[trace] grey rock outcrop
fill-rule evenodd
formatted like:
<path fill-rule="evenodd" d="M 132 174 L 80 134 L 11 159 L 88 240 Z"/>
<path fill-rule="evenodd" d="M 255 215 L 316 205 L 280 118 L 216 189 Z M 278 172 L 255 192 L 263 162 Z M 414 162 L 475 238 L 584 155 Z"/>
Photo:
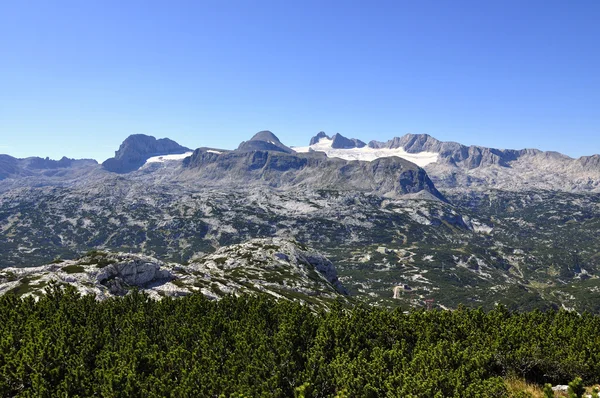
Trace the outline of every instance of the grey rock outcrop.
<path fill-rule="evenodd" d="M 97 283 L 102 283 L 114 279 L 119 279 L 129 285 L 136 286 L 143 286 L 154 281 L 171 278 L 169 272 L 161 269 L 161 263 L 155 259 L 150 257 L 137 255 L 121 255 L 115 263 L 108 265 L 101 270 L 96 277 Z"/>
<path fill-rule="evenodd" d="M 224 247 L 211 254 L 206 255 L 192 262 L 188 267 L 196 271 L 213 275 L 221 279 L 232 280 L 232 287 L 239 290 L 240 286 L 232 276 L 242 273 L 245 281 L 252 281 L 267 290 L 274 286 L 276 292 L 285 296 L 285 292 L 305 294 L 309 296 L 318 295 L 325 295 L 330 296 L 336 292 L 347 296 L 347 291 L 338 278 L 336 269 L 332 262 L 320 253 L 305 246 L 295 241 L 283 238 L 265 238 L 263 239 L 252 239 L 243 243 Z M 286 275 L 286 279 L 281 280 L 279 275 Z"/>
<path fill-rule="evenodd" d="M 261 131 L 254 135 L 249 141 L 245 141 L 241 143 L 237 149 L 238 152 L 267 151 L 275 151 L 287 153 L 293 153 L 293 150 L 281 143 L 281 142 L 272 132 L 268 131 Z"/>
<path fill-rule="evenodd" d="M 28 290 L 39 295 L 43 292 L 45 286 L 52 281 L 59 283 L 74 285 L 82 294 L 94 294 L 100 299 L 116 295 L 125 295 L 132 287 L 145 288 L 151 288 L 164 285 L 173 279 L 172 265 L 164 263 L 152 257 L 138 254 L 122 253 L 93 252 L 77 260 L 67 260 L 37 267 L 15 268 L 6 268 L 0 271 L 0 294 L 4 293 L 15 287 L 25 284 Z M 30 280 L 36 280 L 35 284 L 31 284 Z"/>
<path fill-rule="evenodd" d="M 280 298 L 295 300 L 305 298 L 312 304 L 323 305 L 326 301 L 347 295 L 347 291 L 339 280 L 334 266 L 325 256 L 294 241 L 281 238 L 266 239 L 255 239 L 239 244 L 223 247 L 212 253 L 195 258 L 190 264 L 185 266 L 174 263 L 166 264 L 152 257 L 137 254 L 96 252 L 87 255 L 78 260 L 67 260 L 38 267 L 22 268 L 7 268 L 0 270 L 0 295 L 12 291 L 22 295 L 32 295 L 36 297 L 44 293 L 44 288 L 50 283 L 74 285 L 82 294 L 93 294 L 98 299 L 126 295 L 134 286 L 155 298 L 184 296 L 197 291 L 211 298 L 218 298 L 225 294 L 264 293 Z"/>
<path fill-rule="evenodd" d="M 160 156 L 172 154 L 181 154 L 192 151 L 191 150 L 178 144 L 178 143 L 167 138 L 157 139 L 154 137 L 141 134 L 131 135 L 123 142 L 115 153 L 115 157 L 108 159 L 102 163 L 103 168 L 109 171 L 117 173 L 127 173 L 136 170 L 142 166 L 148 158 L 155 156 Z"/>

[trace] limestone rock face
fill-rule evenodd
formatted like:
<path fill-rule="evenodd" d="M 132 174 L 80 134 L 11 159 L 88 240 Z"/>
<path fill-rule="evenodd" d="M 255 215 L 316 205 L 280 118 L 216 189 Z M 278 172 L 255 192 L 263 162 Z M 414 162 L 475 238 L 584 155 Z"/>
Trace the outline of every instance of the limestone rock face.
<path fill-rule="evenodd" d="M 407 134 L 401 137 L 396 137 L 386 142 L 370 141 L 368 146 L 372 148 L 402 148 L 409 153 L 433 152 L 440 155 L 437 162 L 429 164 L 424 167 L 430 177 L 439 189 L 450 189 L 454 190 L 475 189 L 479 190 L 492 188 L 513 191 L 537 189 L 579 192 L 600 192 L 600 155 L 586 156 L 574 159 L 560 153 L 551 151 L 547 152 L 535 149 L 524 149 L 518 150 L 489 148 L 475 145 L 467 146 L 454 142 L 442 142 L 426 134 Z"/>
<path fill-rule="evenodd" d="M 303 254 L 305 259 L 307 263 L 313 266 L 320 273 L 325 277 L 325 279 L 335 286 L 338 291 L 345 294 L 349 294 L 341 283 L 338 278 L 337 272 L 332 262 L 325 257 L 319 253 L 313 252 L 304 252 Z"/>
<path fill-rule="evenodd" d="M 139 286 L 143 286 L 155 280 L 169 278 L 169 271 L 161 271 L 161 263 L 155 259 L 146 256 L 130 255 L 125 255 L 123 259 L 115 264 L 111 264 L 103 268 L 101 272 L 97 275 L 96 280 L 100 283 L 110 279 L 119 278 L 128 285 Z"/>
<path fill-rule="evenodd" d="M 436 188 L 423 169 L 408 161 L 397 157 L 381 158 L 371 162 L 361 161 L 349 161 L 337 158 L 329 158 L 321 152 L 295 153 L 288 153 L 278 150 L 237 150 L 217 155 L 209 151 L 197 149 L 191 156 L 183 161 L 183 168 L 187 169 L 186 177 L 199 183 L 232 186 L 247 186 L 251 184 L 263 184 L 279 188 L 305 187 L 309 189 L 325 189 L 352 190 L 396 196 L 426 191 L 431 193 L 433 199 L 446 200 Z"/>
<path fill-rule="evenodd" d="M 182 146 L 172 140 L 165 138 L 160 139 L 142 134 L 137 134 L 128 136 L 115 153 L 115 157 L 108 159 L 102 163 L 103 168 L 109 171 L 117 173 L 127 173 L 136 170 L 144 164 L 147 159 L 154 156 L 159 156 L 173 154 L 182 154 L 191 151 L 190 149 Z"/>
<path fill-rule="evenodd" d="M 164 263 L 152 257 L 137 254 L 123 253 L 94 252 L 76 260 L 69 260 L 37 267 L 19 268 L 6 268 L 0 271 L 0 295 L 16 287 L 26 285 L 26 289 L 35 295 L 42 294 L 46 285 L 52 281 L 59 283 L 73 285 L 83 294 L 94 294 L 99 299 L 117 295 L 125 295 L 131 288 L 136 287 L 143 289 L 163 285 L 174 279 L 174 275 L 171 271 L 172 265 Z"/>
<path fill-rule="evenodd" d="M 292 240 L 281 238 L 252 239 L 243 243 L 224 247 L 211 254 L 206 255 L 192 262 L 189 266 L 193 270 L 221 279 L 233 280 L 230 289 L 237 290 L 245 290 L 232 276 L 243 274 L 243 280 L 252 282 L 264 289 L 275 288 L 276 295 L 281 294 L 285 297 L 285 292 L 300 293 L 310 296 L 321 295 L 328 297 L 334 297 L 338 294 L 348 295 L 347 291 L 338 278 L 336 269 L 332 262 L 320 253 Z M 280 279 L 280 275 L 285 275 L 285 279 Z"/>

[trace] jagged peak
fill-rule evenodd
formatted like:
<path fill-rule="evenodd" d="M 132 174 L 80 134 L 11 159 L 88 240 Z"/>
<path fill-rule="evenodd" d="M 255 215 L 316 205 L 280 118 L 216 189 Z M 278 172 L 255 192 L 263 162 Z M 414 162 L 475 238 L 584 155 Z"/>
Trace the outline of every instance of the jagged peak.
<path fill-rule="evenodd" d="M 367 146 L 363 141 L 356 139 L 349 139 L 345 137 L 338 133 L 336 133 L 332 138 L 332 142 L 331 147 L 333 148 L 342 149 L 361 148 Z"/>
<path fill-rule="evenodd" d="M 321 131 L 316 136 L 312 137 L 308 146 L 312 146 L 317 144 L 323 139 L 331 141 L 331 148 L 342 149 L 362 148 L 366 146 L 366 143 L 358 139 L 352 138 L 351 139 L 347 138 L 341 134 L 337 133 L 330 137 L 325 132 Z"/>
<path fill-rule="evenodd" d="M 317 135 L 311 138 L 309 145 L 311 146 L 318 143 L 322 138 L 325 138 L 329 140 L 331 139 L 325 132 L 321 131 L 317 134 Z"/>

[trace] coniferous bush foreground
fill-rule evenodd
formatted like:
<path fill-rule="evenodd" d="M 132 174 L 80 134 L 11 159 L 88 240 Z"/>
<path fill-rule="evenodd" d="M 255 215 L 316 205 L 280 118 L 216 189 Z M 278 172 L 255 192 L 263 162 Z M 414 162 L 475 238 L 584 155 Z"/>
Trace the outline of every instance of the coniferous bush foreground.
<path fill-rule="evenodd" d="M 502 397 L 508 395 L 502 377 L 513 375 L 537 383 L 567 383 L 579 376 L 586 384 L 600 380 L 600 316 L 562 312 L 511 313 L 501 307 L 487 313 L 480 310 L 434 311 L 414 311 L 409 314 L 378 308 L 333 306 L 330 312 L 314 312 L 305 306 L 287 301 L 277 302 L 264 297 L 227 297 L 219 301 L 211 301 L 199 294 L 177 299 L 154 301 L 139 293 L 99 302 L 90 296 L 81 297 L 72 289 L 52 286 L 38 302 L 9 295 L 0 297 L 0 396 L 138 396 L 143 397 L 182 396 L 293 396 L 301 391 L 307 397 L 340 395 L 365 397 L 396 396 L 441 397 Z"/>

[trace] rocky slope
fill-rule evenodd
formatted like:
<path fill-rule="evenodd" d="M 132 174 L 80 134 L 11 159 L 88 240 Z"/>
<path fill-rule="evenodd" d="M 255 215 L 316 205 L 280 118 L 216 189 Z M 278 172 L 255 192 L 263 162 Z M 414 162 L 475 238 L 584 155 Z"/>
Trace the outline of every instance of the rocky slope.
<path fill-rule="evenodd" d="M 251 140 L 243 143 L 238 150 L 222 153 L 198 148 L 192 156 L 183 160 L 184 176 L 189 179 L 212 185 L 245 186 L 252 184 L 266 185 L 271 187 L 284 188 L 330 189 L 369 192 L 375 192 L 382 195 L 391 196 L 419 193 L 433 199 L 445 200 L 443 196 L 435 187 L 424 170 L 412 163 L 396 157 L 378 159 L 372 162 L 352 161 L 327 157 L 320 153 L 297 153 L 286 147 L 282 148 L 278 139 L 271 132 L 261 132 Z"/>
<path fill-rule="evenodd" d="M 108 159 L 102 163 L 103 168 L 108 171 L 118 173 L 127 173 L 139 169 L 146 161 L 150 157 L 173 154 L 180 154 L 192 151 L 188 148 L 184 147 L 173 141 L 167 138 L 157 139 L 153 137 L 142 134 L 136 134 L 130 136 L 123 142 L 115 153 L 115 157 Z"/>
<path fill-rule="evenodd" d="M 557 152 L 546 152 L 535 149 L 526 149 L 518 150 L 489 148 L 478 146 L 466 146 L 452 142 L 441 142 L 428 135 L 415 135 L 409 134 L 400 138 L 396 138 L 385 143 L 370 142 L 369 145 L 375 147 L 401 147 L 409 153 L 416 153 L 425 151 L 440 153 L 439 162 L 430 164 L 426 168 L 432 179 L 442 189 L 459 189 L 467 187 L 478 189 L 494 189 L 517 190 L 537 189 L 556 190 L 576 192 L 583 191 L 600 192 L 600 166 L 598 162 L 598 155 L 574 159 Z"/>
<path fill-rule="evenodd" d="M 374 151 L 380 156 L 399 156 L 417 163 L 419 156 L 425 156 L 428 160 L 422 165 L 438 189 L 473 189 L 482 190 L 489 189 L 520 190 L 539 189 L 575 192 L 600 192 L 600 155 L 588 156 L 574 159 L 557 152 L 546 152 L 535 149 L 516 150 L 488 148 L 480 146 L 467 146 L 454 142 L 443 142 L 425 134 L 408 134 L 401 137 L 396 137 L 386 142 L 370 141 L 363 151 L 366 157 Z M 332 156 L 349 157 L 359 157 L 358 146 L 343 146 L 334 151 L 328 148 L 335 148 L 327 135 L 321 133 L 311 139 L 310 150 L 329 152 Z M 436 154 L 435 158 L 425 155 Z M 347 155 L 343 150 L 348 150 Z"/>
<path fill-rule="evenodd" d="M 139 172 L 123 175 L 107 174 L 102 181 L 67 187 L 43 187 L 23 188 L 0 194 L 0 267 L 26 267 L 47 264 L 59 255 L 64 259 L 78 258 L 91 249 L 143 254 L 168 262 L 187 264 L 232 245 L 242 244 L 250 239 L 279 237 L 300 242 L 320 251 L 335 264 L 340 280 L 356 300 L 382 305 L 426 306 L 425 300 L 435 299 L 435 306 L 454 308 L 460 304 L 490 308 L 498 301 L 515 308 L 557 308 L 563 306 L 580 310 L 600 311 L 600 258 L 597 254 L 600 202 L 598 195 L 542 191 L 516 192 L 503 191 L 451 193 L 449 203 L 405 197 L 387 198 L 371 193 L 340 190 L 273 189 L 251 185 L 247 187 L 205 186 L 199 183 L 156 179 L 157 172 Z"/>
<path fill-rule="evenodd" d="M 125 295 L 132 288 L 141 289 L 154 298 L 185 295 L 198 291 L 211 298 L 219 298 L 225 294 L 262 293 L 289 300 L 298 300 L 315 305 L 323 306 L 337 299 L 345 300 L 346 290 L 338 279 L 336 269 L 328 259 L 319 253 L 295 242 L 279 238 L 269 239 L 254 239 L 244 243 L 224 247 L 211 254 L 195 257 L 189 264 L 166 263 L 149 256 L 137 254 L 94 251 L 77 260 L 56 261 L 47 265 L 25 268 L 7 268 L 0 270 L 0 294 L 11 292 L 20 296 L 40 296 L 49 283 L 69 284 L 74 286 L 83 294 L 94 294 L 98 300 L 118 295 Z"/>

